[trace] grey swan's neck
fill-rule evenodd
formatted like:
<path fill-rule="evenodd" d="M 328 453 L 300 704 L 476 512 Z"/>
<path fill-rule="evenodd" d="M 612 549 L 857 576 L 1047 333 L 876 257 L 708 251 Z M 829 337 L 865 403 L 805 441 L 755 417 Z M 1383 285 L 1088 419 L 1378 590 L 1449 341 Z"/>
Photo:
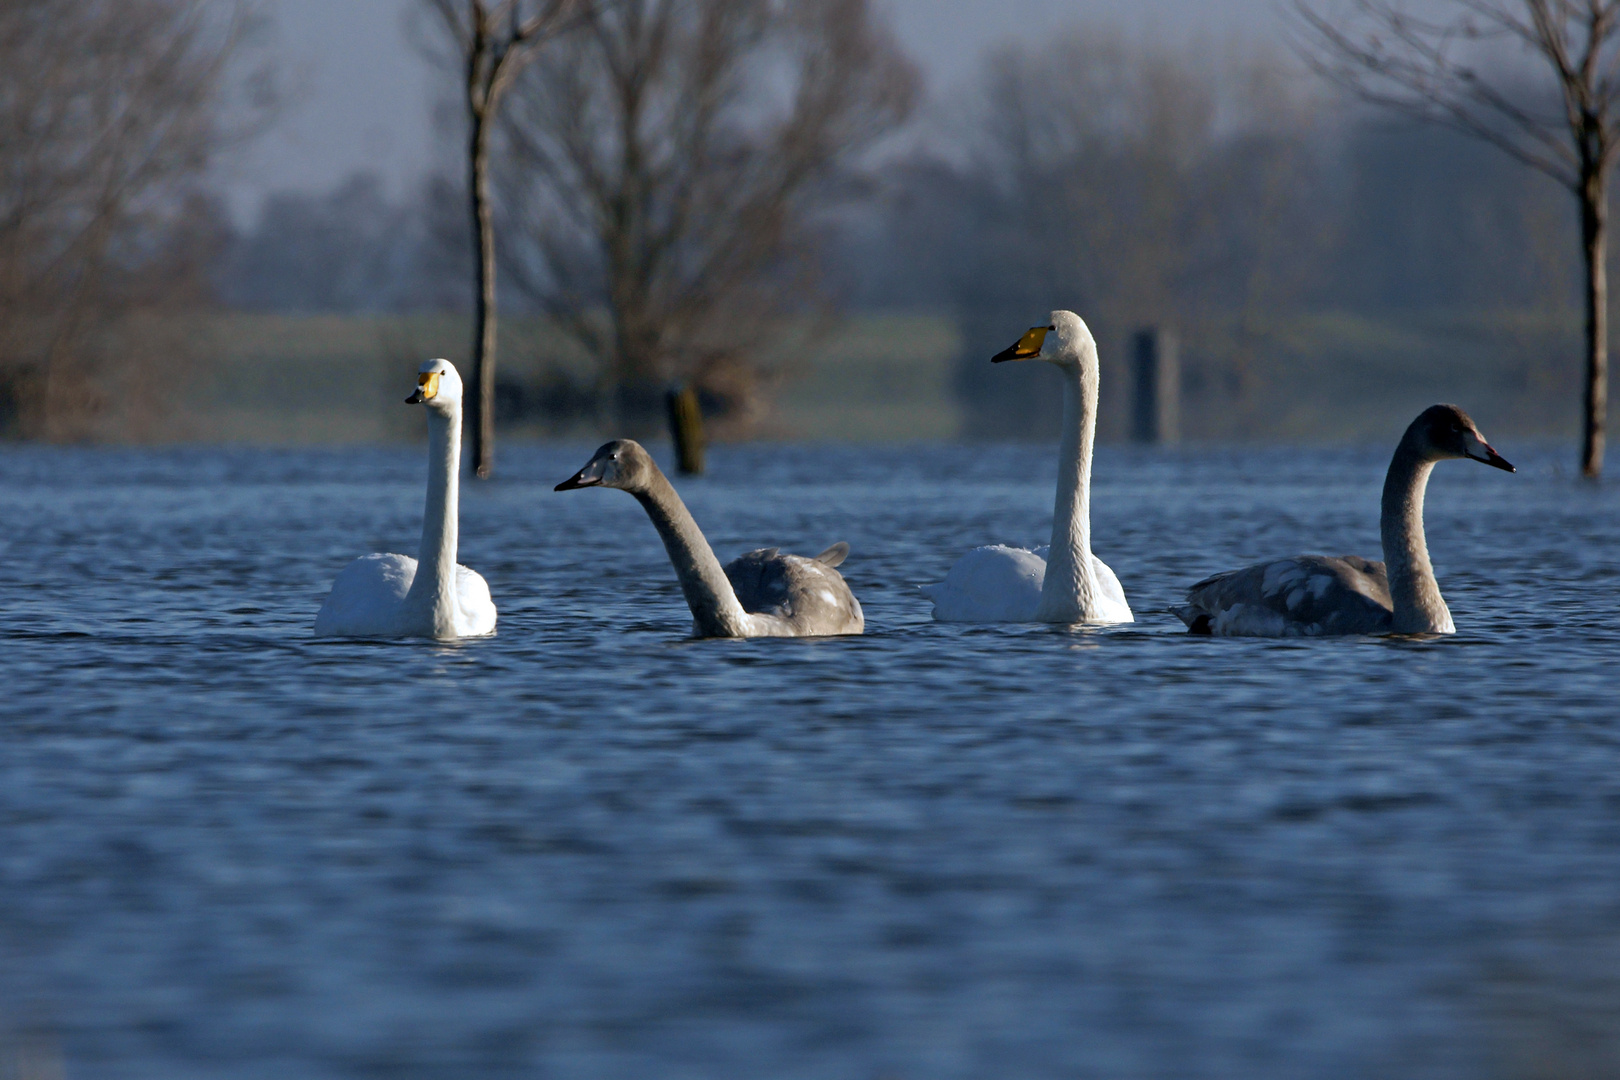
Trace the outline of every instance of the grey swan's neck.
<path fill-rule="evenodd" d="M 448 637 L 456 634 L 456 588 L 459 510 L 459 475 L 461 432 L 461 410 L 458 405 L 447 415 L 428 409 L 428 483 L 417 571 L 403 604 L 408 609 L 419 611 L 431 623 L 434 636 Z"/>
<path fill-rule="evenodd" d="M 632 492 L 650 517 L 664 544 L 694 618 L 698 635 L 705 637 L 748 637 L 750 617 L 743 609 L 716 556 L 681 499 L 662 472 L 654 464 L 652 477 L 645 489 Z"/>
<path fill-rule="evenodd" d="M 1089 488 L 1098 399 L 1098 367 L 1094 353 L 1089 362 L 1059 367 L 1063 381 L 1063 427 L 1051 541 L 1046 570 L 1035 619 L 1044 622 L 1075 623 L 1099 620 L 1096 600 L 1099 588 L 1091 556 L 1089 509 Z"/>
<path fill-rule="evenodd" d="M 1380 532 L 1393 610 L 1392 629 L 1395 633 L 1454 633 L 1454 625 L 1435 578 L 1426 543 L 1423 520 L 1426 485 L 1437 461 L 1421 448 L 1416 430 L 1409 429 L 1396 449 L 1387 474 L 1381 501 Z"/>

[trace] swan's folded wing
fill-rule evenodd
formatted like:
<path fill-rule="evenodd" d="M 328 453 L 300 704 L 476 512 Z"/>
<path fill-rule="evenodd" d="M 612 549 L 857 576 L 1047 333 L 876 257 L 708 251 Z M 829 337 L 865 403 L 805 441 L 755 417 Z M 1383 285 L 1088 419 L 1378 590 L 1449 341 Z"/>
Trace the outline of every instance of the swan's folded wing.
<path fill-rule="evenodd" d="M 458 563 L 457 570 L 457 599 L 461 617 L 458 633 L 465 637 L 483 636 L 491 633 L 496 629 L 497 613 L 487 582 L 476 572 Z"/>
<path fill-rule="evenodd" d="M 924 587 L 924 595 L 934 602 L 933 618 L 937 621 L 981 623 L 1030 622 L 1039 603 L 1046 566 L 1045 560 L 1036 552 L 999 545 L 972 548 L 954 564 L 943 582 Z"/>
<path fill-rule="evenodd" d="M 1093 553 L 1092 563 L 1099 586 L 1098 606 L 1100 615 L 1112 623 L 1126 623 L 1135 621 L 1120 581 L 1110 567 Z"/>
<path fill-rule="evenodd" d="M 1321 636 L 1386 633 L 1390 627 L 1391 607 L 1384 564 L 1358 557 L 1301 556 L 1257 564 L 1206 578 L 1189 588 L 1186 604 L 1173 610 L 1195 632 L 1234 636 Z"/>
<path fill-rule="evenodd" d="M 339 573 L 315 620 L 314 635 L 321 636 L 371 637 L 391 635 L 395 630 L 401 603 L 409 590 L 417 568 L 416 560 L 407 556 L 388 553 L 375 553 L 354 560 Z"/>
<path fill-rule="evenodd" d="M 723 568 L 744 611 L 778 623 L 773 632 L 786 636 L 818 636 L 862 633 L 865 615 L 839 571 L 815 559 L 776 553 L 776 549 L 763 549 L 737 558 Z"/>
<path fill-rule="evenodd" d="M 724 567 L 724 572 L 744 611 L 749 613 L 791 616 L 793 612 L 792 595 L 779 550 L 773 547 L 748 552 L 735 559 Z"/>

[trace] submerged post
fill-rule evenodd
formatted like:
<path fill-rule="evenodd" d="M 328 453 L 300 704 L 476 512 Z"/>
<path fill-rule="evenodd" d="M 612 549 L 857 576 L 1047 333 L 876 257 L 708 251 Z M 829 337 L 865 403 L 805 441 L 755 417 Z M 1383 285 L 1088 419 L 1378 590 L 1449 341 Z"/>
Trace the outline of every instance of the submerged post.
<path fill-rule="evenodd" d="M 1132 437 L 1134 441 L 1152 444 L 1172 444 L 1179 440 L 1179 405 L 1180 371 L 1177 339 L 1171 331 L 1158 327 L 1146 327 L 1135 333 L 1133 342 L 1135 394 Z"/>
<path fill-rule="evenodd" d="M 669 390 L 666 397 L 671 435 L 675 447 L 678 472 L 688 475 L 701 475 L 704 471 L 704 437 L 702 416 L 696 391 L 688 384 Z"/>

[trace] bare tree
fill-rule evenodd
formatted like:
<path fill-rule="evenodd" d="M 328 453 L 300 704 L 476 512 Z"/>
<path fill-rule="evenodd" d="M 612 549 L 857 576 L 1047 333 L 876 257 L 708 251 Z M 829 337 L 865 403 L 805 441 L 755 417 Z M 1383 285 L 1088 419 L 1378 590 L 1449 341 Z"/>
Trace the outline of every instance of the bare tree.
<path fill-rule="evenodd" d="M 441 17 L 462 58 L 468 123 L 468 193 L 475 246 L 475 333 L 469 382 L 476 405 L 472 415 L 470 459 L 476 476 L 487 479 L 493 469 L 496 348 L 496 257 L 493 208 L 490 190 L 490 142 L 503 95 L 540 46 L 562 30 L 573 13 L 588 6 L 588 0 L 538 0 L 530 5 L 521 0 L 426 0 Z"/>
<path fill-rule="evenodd" d="M 1607 277 L 1608 192 L 1620 138 L 1620 68 L 1620 0 L 1431 0 L 1419 7 L 1397 0 L 1349 0 L 1330 12 L 1296 0 L 1296 7 L 1309 34 L 1308 58 L 1318 69 L 1367 100 L 1480 137 L 1558 181 L 1574 194 L 1578 205 L 1584 274 L 1584 340 L 1586 357 L 1582 472 L 1593 479 L 1600 475 L 1604 459 L 1608 388 Z M 1541 93 L 1515 65 L 1489 53 L 1505 45 L 1534 58 L 1555 86 Z"/>
<path fill-rule="evenodd" d="M 756 347 L 769 327 L 781 328 L 783 313 L 816 304 L 813 230 L 817 212 L 835 202 L 863 150 L 897 125 L 914 105 L 917 77 L 864 0 L 624 0 L 587 11 L 580 33 L 561 43 L 524 77 L 510 117 L 517 164 L 512 185 L 534 259 L 515 261 L 521 280 L 579 340 L 599 365 L 601 395 L 611 395 L 618 420 L 633 430 L 650 425 L 662 409 L 664 382 L 680 378 L 744 408 L 755 402 Z"/>
<path fill-rule="evenodd" d="M 198 240 L 208 223 L 207 204 L 190 197 L 210 159 L 239 132 L 222 119 L 228 91 L 228 69 L 252 14 L 244 4 L 222 10 L 206 0 L 33 0 L 0 6 L 0 403 L 22 435 L 61 439 L 87 433 L 85 425 L 107 398 L 96 369 L 113 356 L 126 367 L 134 353 L 108 343 L 111 322 L 134 309 L 150 308 L 188 286 L 177 279 L 200 270 Z"/>

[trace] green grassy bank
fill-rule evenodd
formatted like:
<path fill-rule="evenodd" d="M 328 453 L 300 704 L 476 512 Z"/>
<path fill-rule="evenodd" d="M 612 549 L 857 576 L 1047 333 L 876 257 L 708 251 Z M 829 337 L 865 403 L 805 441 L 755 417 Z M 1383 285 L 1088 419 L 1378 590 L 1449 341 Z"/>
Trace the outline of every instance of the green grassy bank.
<path fill-rule="evenodd" d="M 1577 324 L 1569 314 L 1435 313 L 1382 321 L 1331 313 L 1288 317 L 1257 328 L 1214 324 L 1183 331 L 1183 433 L 1190 440 L 1358 441 L 1384 438 L 1422 406 L 1441 399 L 1465 405 L 1492 434 L 1574 437 L 1578 420 L 1580 369 Z M 175 439 L 255 443 L 375 442 L 411 438 L 420 434 L 419 419 L 401 405 L 419 360 L 438 355 L 465 362 L 469 320 L 459 316 L 349 317 L 228 314 L 200 319 L 187 335 L 194 345 L 184 410 L 163 428 Z M 962 342 L 951 320 L 927 315 L 861 315 L 811 344 L 782 343 L 768 360 L 770 408 L 757 429 L 759 437 L 843 441 L 938 440 L 958 436 L 968 410 L 988 406 L 960 398 L 957 365 L 983 359 L 961 357 Z M 567 338 L 542 321 L 507 320 L 501 333 L 501 376 L 527 388 L 541 385 L 550 370 L 588 378 L 586 358 Z M 1102 436 L 1124 438 L 1130 386 L 1122 342 L 1105 339 Z M 595 437 L 595 425 L 531 419 L 508 427 L 510 437 Z M 1031 394 L 1050 394 L 1038 372 L 1026 372 Z"/>

